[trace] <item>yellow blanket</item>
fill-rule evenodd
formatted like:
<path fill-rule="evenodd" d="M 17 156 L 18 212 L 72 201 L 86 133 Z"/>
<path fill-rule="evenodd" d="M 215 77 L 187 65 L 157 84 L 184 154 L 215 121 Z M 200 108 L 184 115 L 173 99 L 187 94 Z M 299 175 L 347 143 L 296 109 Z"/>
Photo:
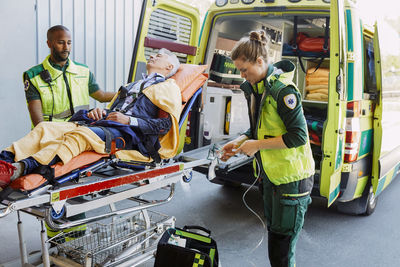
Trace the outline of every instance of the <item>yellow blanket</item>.
<path fill-rule="evenodd" d="M 179 145 L 179 119 L 182 107 L 182 101 L 180 89 L 174 79 L 169 79 L 164 82 L 150 86 L 143 90 L 143 93 L 158 107 L 171 115 L 172 123 L 171 128 L 167 134 L 161 136 L 160 141 L 161 147 L 158 152 L 162 159 L 167 159 L 175 156 Z M 117 157 L 123 159 L 135 160 L 143 162 L 152 162 L 151 158 L 143 156 L 139 151 L 133 150 L 123 150 L 116 153 Z"/>
<path fill-rule="evenodd" d="M 14 143 L 5 149 L 14 153 L 16 162 L 31 156 L 42 164 L 47 165 L 57 154 L 64 164 L 69 161 L 74 157 L 85 151 L 94 151 L 101 154 L 105 153 L 105 143 L 96 134 L 86 127 L 82 126 L 78 126 L 73 123 L 67 122 L 43 122 L 38 125 L 27 135 Z M 182 106 L 180 89 L 172 78 L 167 81 L 153 85 L 145 89 L 143 93 L 158 107 L 171 115 L 172 122 L 172 126 L 167 134 L 161 136 L 160 141 L 161 147 L 158 152 L 161 158 L 170 158 L 175 156 L 179 143 L 179 126 L 178 122 Z M 133 150 L 123 150 L 116 153 L 117 158 L 141 161 L 149 162 L 153 160 L 148 157 L 144 157 L 140 152 Z"/>
<path fill-rule="evenodd" d="M 104 153 L 105 143 L 92 131 L 87 127 L 77 125 L 71 122 L 41 122 L 30 132 L 26 136 L 15 142 L 9 147 L 5 149 L 15 154 L 15 160 L 18 161 L 31 156 L 43 165 L 47 165 L 57 154 L 65 165 L 69 160 L 85 151 L 95 151 L 102 154 Z"/>

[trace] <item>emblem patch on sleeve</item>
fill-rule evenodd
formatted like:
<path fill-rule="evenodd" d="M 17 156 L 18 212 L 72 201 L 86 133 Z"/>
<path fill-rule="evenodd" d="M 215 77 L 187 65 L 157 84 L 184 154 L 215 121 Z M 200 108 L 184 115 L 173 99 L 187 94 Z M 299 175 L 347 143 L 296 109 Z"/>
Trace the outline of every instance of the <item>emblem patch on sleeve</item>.
<path fill-rule="evenodd" d="M 286 106 L 290 109 L 294 109 L 296 107 L 297 103 L 297 99 L 295 95 L 293 94 L 288 94 L 290 95 L 286 95 L 283 99 Z"/>
<path fill-rule="evenodd" d="M 27 91 L 29 87 L 30 83 L 29 84 L 29 80 L 25 80 L 24 85 L 24 90 Z"/>

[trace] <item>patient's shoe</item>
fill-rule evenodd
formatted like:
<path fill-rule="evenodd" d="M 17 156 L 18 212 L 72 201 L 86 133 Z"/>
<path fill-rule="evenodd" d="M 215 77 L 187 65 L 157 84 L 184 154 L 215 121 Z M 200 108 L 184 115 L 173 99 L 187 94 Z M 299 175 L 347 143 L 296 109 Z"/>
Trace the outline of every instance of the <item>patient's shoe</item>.
<path fill-rule="evenodd" d="M 4 188 L 6 186 L 9 184 L 13 175 L 15 170 L 18 168 L 9 163 L 4 161 L 0 160 L 0 187 Z"/>
<path fill-rule="evenodd" d="M 22 162 L 16 162 L 11 164 L 7 162 L 0 160 L 0 187 L 3 188 L 5 187 L 11 182 L 23 175 L 25 167 L 25 164 Z"/>

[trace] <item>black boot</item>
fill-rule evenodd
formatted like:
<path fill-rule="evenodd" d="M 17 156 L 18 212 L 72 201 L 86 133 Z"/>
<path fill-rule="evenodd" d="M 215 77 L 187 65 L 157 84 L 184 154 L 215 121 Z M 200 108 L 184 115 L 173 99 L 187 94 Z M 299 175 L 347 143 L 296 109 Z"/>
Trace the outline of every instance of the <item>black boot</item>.
<path fill-rule="evenodd" d="M 268 234 L 268 251 L 271 267 L 289 267 L 289 261 L 288 252 L 289 254 L 291 236 L 274 233 L 269 231 Z"/>

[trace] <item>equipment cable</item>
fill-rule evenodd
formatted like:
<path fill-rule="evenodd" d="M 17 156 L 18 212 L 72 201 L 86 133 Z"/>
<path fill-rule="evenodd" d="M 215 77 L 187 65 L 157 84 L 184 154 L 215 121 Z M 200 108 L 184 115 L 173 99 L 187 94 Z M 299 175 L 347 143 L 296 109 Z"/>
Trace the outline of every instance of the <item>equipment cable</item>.
<path fill-rule="evenodd" d="M 266 226 L 263 220 L 260 216 L 261 215 L 257 214 L 252 208 L 251 209 L 247 203 L 245 198 L 247 194 L 256 183 L 260 176 L 261 172 L 261 168 L 257 158 L 255 157 L 257 168 L 258 172 L 256 177 L 254 181 L 248 188 L 244 193 L 242 196 L 242 200 L 246 208 L 252 213 L 256 216 L 261 223 L 263 227 L 264 232 L 261 238 L 257 244 L 251 251 L 252 254 L 260 245 L 261 245 L 264 240 L 264 235 L 266 228 Z"/>
<path fill-rule="evenodd" d="M 263 227 L 263 233 L 261 239 L 260 239 L 255 247 L 251 249 L 250 253 L 253 253 L 256 249 L 260 247 L 264 240 L 264 239 L 266 232 L 266 226 L 263 220 L 258 213 L 255 212 L 247 203 L 245 199 L 245 198 L 247 194 L 256 183 L 260 176 L 261 172 L 261 163 L 260 165 L 256 156 L 255 158 L 258 172 L 256 177 L 253 182 L 244 193 L 242 196 L 242 199 L 243 203 L 248 210 L 256 216 L 261 223 Z M 256 265 L 249 259 L 246 260 L 253 266 L 256 267 Z"/>

